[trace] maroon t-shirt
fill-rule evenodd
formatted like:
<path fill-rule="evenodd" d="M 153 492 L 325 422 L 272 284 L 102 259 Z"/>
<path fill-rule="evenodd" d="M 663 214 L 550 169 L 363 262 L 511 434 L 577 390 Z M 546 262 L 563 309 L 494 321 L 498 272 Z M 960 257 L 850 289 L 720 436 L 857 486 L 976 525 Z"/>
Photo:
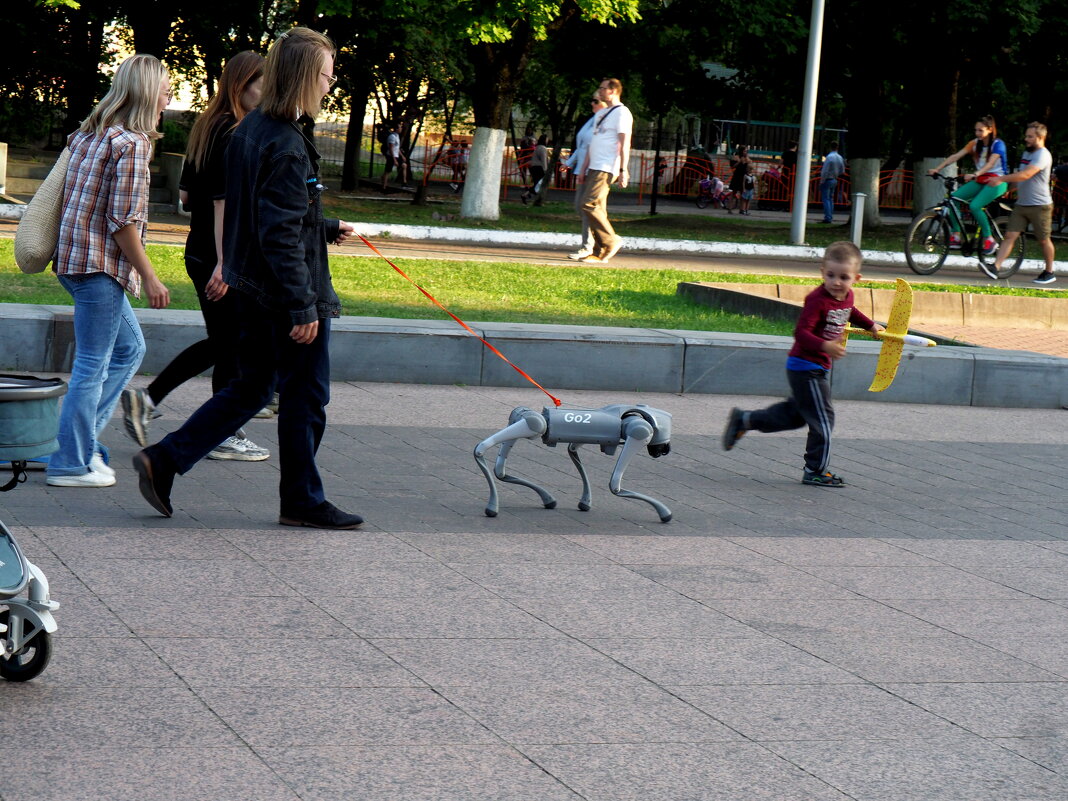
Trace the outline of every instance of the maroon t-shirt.
<path fill-rule="evenodd" d="M 851 289 L 843 300 L 836 300 L 822 284 L 807 295 L 794 334 L 795 342 L 787 357 L 797 358 L 820 365 L 826 369 L 831 368 L 831 359 L 822 349 L 823 342 L 840 338 L 847 324 L 852 323 L 858 327 L 869 329 L 874 325 L 873 321 L 854 307 L 854 294 Z"/>

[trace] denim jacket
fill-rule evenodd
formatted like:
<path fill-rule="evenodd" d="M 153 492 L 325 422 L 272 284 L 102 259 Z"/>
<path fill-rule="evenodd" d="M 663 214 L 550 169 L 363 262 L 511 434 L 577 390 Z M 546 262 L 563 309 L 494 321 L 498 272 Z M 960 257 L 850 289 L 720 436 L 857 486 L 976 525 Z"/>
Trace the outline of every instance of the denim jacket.
<path fill-rule="evenodd" d="M 318 172 L 319 154 L 298 121 L 276 120 L 254 109 L 235 129 L 226 150 L 226 197 L 223 240 L 224 252 L 224 280 L 232 287 L 257 298 L 265 308 L 288 314 L 293 325 L 302 325 L 323 318 L 340 316 L 341 304 L 331 284 L 326 245 L 338 237 L 340 221 L 323 219 Z"/>

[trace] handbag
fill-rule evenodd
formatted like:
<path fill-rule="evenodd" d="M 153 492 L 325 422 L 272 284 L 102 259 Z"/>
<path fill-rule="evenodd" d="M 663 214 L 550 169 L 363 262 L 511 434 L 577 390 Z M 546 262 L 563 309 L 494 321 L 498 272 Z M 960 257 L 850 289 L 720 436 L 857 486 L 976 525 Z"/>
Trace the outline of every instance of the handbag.
<path fill-rule="evenodd" d="M 14 251 L 15 261 L 23 273 L 32 274 L 42 272 L 53 259 L 58 243 L 66 174 L 70 155 L 70 148 L 64 148 L 57 161 L 29 203 L 16 231 Z"/>

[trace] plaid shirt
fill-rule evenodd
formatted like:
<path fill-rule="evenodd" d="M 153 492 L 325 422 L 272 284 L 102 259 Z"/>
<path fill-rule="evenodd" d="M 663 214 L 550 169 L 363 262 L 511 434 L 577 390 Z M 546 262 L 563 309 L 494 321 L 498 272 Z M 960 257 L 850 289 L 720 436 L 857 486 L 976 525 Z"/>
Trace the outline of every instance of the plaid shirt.
<path fill-rule="evenodd" d="M 71 155 L 66 175 L 59 237 L 53 270 L 58 274 L 84 274 L 102 272 L 112 276 L 129 292 L 140 298 L 140 276 L 125 257 L 112 235 L 129 224 L 136 224 L 143 245 L 145 241 L 150 181 L 149 164 L 153 147 L 147 135 L 112 126 L 101 135 L 77 132 L 69 140 Z"/>

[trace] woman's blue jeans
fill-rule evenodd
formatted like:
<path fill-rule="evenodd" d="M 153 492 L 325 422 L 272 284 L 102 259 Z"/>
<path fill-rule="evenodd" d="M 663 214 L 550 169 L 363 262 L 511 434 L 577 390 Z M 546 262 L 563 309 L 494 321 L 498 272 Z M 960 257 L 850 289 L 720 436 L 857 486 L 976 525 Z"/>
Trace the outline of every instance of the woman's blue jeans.
<path fill-rule="evenodd" d="M 123 288 L 115 279 L 103 272 L 80 275 L 59 275 L 58 279 L 74 300 L 75 351 L 68 391 L 62 401 L 58 433 L 59 450 L 50 457 L 47 473 L 56 476 L 83 475 L 89 472 L 89 462 L 97 451 L 108 462 L 108 451 L 97 439 L 110 420 L 123 390 L 140 365 L 146 350 L 143 335 Z"/>

